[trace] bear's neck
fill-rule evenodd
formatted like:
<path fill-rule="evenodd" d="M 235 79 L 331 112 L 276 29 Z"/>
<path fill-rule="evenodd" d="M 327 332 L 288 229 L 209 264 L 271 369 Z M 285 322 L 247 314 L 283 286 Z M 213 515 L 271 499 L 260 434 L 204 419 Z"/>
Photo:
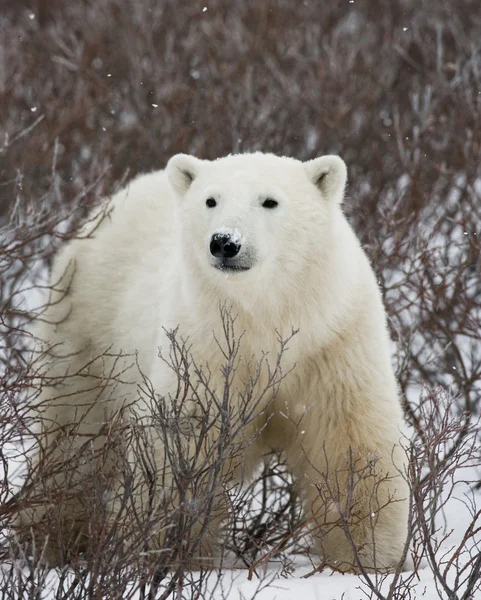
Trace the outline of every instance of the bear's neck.
<path fill-rule="evenodd" d="M 225 308 L 234 319 L 237 333 L 248 332 L 248 337 L 257 350 L 278 347 L 279 337 L 286 339 L 290 337 L 293 331 L 297 331 L 290 347 L 301 346 L 306 352 L 311 347 L 323 346 L 332 335 L 334 322 L 338 319 L 335 313 L 340 306 L 335 291 L 324 284 L 332 278 L 326 276 L 326 268 L 317 260 L 308 263 L 295 279 L 289 282 L 278 280 L 257 286 L 232 286 L 232 291 L 225 285 L 216 286 L 209 281 L 199 279 L 198 272 L 189 272 L 188 267 L 183 274 L 179 302 L 182 307 L 182 314 L 178 321 L 186 324 L 186 334 L 190 336 L 194 332 L 199 333 L 199 328 L 207 335 L 213 331 L 222 335 L 222 312 Z M 185 301 L 195 297 L 195 303 Z"/>

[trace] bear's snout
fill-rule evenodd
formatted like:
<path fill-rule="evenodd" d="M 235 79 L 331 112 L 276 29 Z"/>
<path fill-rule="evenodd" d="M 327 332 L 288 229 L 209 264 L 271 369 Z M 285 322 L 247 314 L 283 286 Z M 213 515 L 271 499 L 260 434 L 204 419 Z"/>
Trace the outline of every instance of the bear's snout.
<path fill-rule="evenodd" d="M 239 236 L 234 236 L 229 233 L 216 233 L 211 237 L 210 248 L 210 253 L 216 258 L 227 259 L 235 257 L 239 253 L 241 246 Z"/>

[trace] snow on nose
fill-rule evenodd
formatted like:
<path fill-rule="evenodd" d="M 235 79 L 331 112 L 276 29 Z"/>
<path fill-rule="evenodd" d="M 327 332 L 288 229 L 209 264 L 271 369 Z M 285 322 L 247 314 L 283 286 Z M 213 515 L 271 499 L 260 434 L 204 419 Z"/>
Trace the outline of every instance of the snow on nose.
<path fill-rule="evenodd" d="M 238 229 L 224 227 L 217 230 L 213 235 L 210 242 L 210 251 L 213 256 L 217 258 L 233 258 L 238 254 L 244 241 L 244 237 L 241 231 Z"/>

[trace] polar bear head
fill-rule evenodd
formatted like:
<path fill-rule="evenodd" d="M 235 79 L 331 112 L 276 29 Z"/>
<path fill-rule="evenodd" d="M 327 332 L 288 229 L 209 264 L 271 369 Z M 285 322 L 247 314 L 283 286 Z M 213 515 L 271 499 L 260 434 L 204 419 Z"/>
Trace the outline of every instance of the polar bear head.
<path fill-rule="evenodd" d="M 346 181 L 346 166 L 340 157 L 328 155 L 306 162 L 270 154 L 254 153 L 227 156 L 214 161 L 200 160 L 192 156 L 179 154 L 171 158 L 166 168 L 168 179 L 179 201 L 182 249 L 187 261 L 194 266 L 196 273 L 229 286 L 250 285 L 260 281 L 265 286 L 277 277 L 288 283 L 289 276 L 300 272 L 310 263 L 321 260 L 327 250 L 326 241 L 332 228 L 332 219 L 341 212 L 340 206 Z"/>

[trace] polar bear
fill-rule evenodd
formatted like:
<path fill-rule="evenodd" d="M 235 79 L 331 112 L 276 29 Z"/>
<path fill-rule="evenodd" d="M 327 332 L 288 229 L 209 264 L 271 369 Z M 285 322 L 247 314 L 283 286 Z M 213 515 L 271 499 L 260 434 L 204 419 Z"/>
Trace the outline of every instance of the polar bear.
<path fill-rule="evenodd" d="M 222 337 L 222 306 L 228 306 L 242 341 L 238 349 L 243 366 L 234 371 L 230 389 L 241 390 L 250 376 L 262 390 L 255 419 L 251 419 L 249 443 L 243 452 L 242 471 L 251 474 L 268 451 L 282 451 L 295 478 L 318 550 L 326 564 L 341 570 L 394 570 L 402 557 L 407 535 L 409 494 L 403 439 L 403 418 L 391 362 L 385 312 L 376 279 L 364 251 L 342 212 L 347 167 L 340 157 L 327 155 L 305 162 L 258 152 L 227 156 L 211 162 L 180 153 L 170 159 L 165 170 L 139 176 L 109 201 L 107 209 L 92 215 L 77 238 L 68 243 L 55 262 L 51 277 L 52 295 L 35 333 L 47 349 L 43 369 L 55 384 L 44 386 L 40 398 L 46 421 L 56 425 L 43 431 L 43 450 L 55 447 L 59 428 L 78 423 L 77 431 L 91 432 L 110 423 L 120 406 L 133 407 L 148 422 L 150 407 L 139 391 L 146 380 L 161 398 L 173 398 L 178 382 L 158 351 L 171 343 L 168 332 L 177 329 L 188 344 L 191 361 L 208 365 L 210 389 L 223 391 L 225 355 L 218 340 Z M 105 398 L 105 371 L 117 368 L 105 357 L 133 356 L 144 379 L 118 377 Z M 280 339 L 289 339 L 283 358 L 283 381 L 269 388 L 267 368 L 255 380 L 251 371 L 258 368 L 260 358 L 278 357 Z M 153 439 L 154 459 L 162 466 L 168 459 L 162 439 Z M 22 524 L 39 520 L 39 508 L 22 512 Z M 186 418 L 195 418 L 198 407 L 194 398 Z"/>

